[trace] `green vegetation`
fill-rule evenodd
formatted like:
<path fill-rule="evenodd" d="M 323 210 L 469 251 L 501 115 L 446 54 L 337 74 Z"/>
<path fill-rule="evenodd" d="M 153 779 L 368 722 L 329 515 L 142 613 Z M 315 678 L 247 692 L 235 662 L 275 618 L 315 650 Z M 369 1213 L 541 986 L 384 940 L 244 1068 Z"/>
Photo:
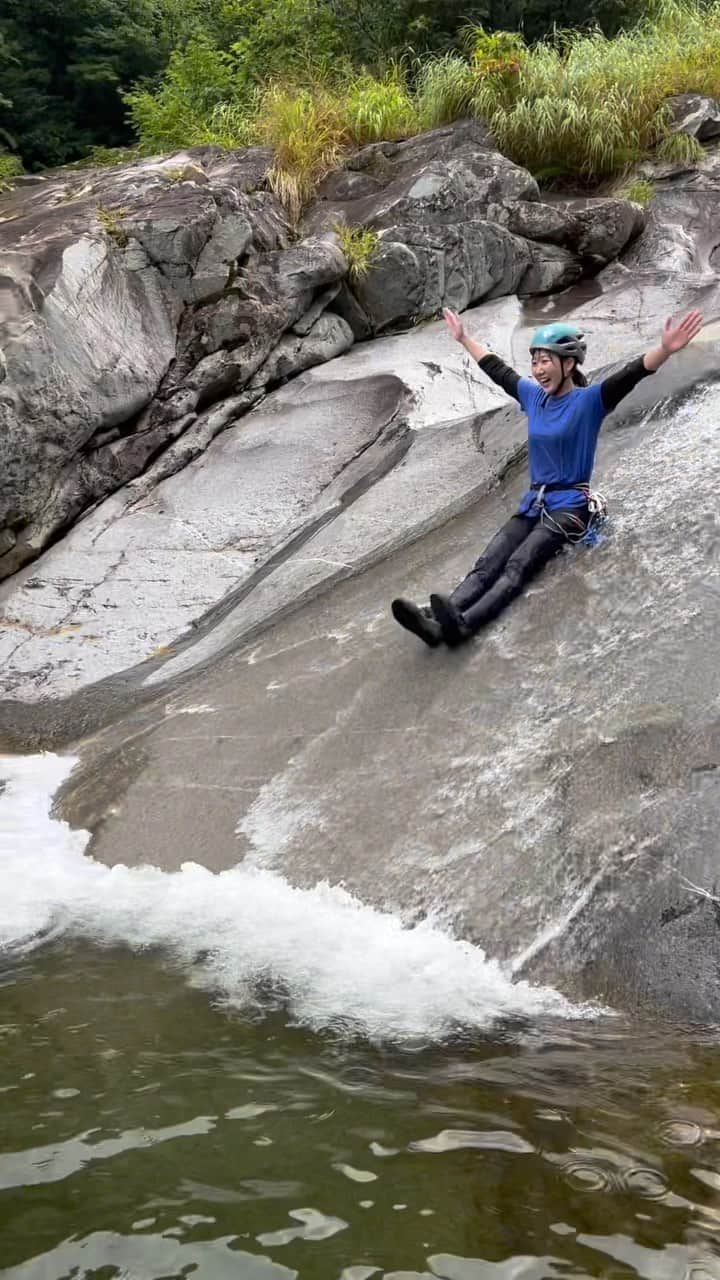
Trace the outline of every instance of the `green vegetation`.
<path fill-rule="evenodd" d="M 378 235 L 373 229 L 365 227 L 351 227 L 341 224 L 337 224 L 332 228 L 338 236 L 342 250 L 348 263 L 350 279 L 354 282 L 366 275 L 373 255 L 377 247 Z"/>
<path fill-rule="evenodd" d="M 20 175 L 24 172 L 22 163 L 17 156 L 1 148 L 0 149 L 0 191 L 8 190 L 12 185 L 12 180 Z"/>
<path fill-rule="evenodd" d="M 133 145 L 133 129 L 154 149 L 206 141 L 217 134 L 227 146 L 241 134 L 237 105 L 246 113 L 258 89 L 272 83 L 294 85 L 369 74 L 381 80 L 399 63 L 410 69 L 408 84 L 414 91 L 418 58 L 456 58 L 438 70 L 425 73 L 428 104 L 433 102 L 432 78 L 446 80 L 441 99 L 466 105 L 465 92 L 449 87 L 453 75 L 465 76 L 457 61 L 462 41 L 461 22 L 481 19 L 488 31 L 520 29 L 531 42 L 561 28 L 597 23 L 608 35 L 634 20 L 645 0 L 470 0 L 462 7 L 454 0 L 31 0 L 0 0 L 0 144 L 17 153 L 29 170 L 73 162 L 95 148 L 111 149 Z M 131 120 L 123 95 L 130 93 Z M 198 118 L 193 112 L 198 100 L 203 105 Z M 365 98 L 373 95 L 366 81 Z M 223 110 L 212 120 L 215 107 Z"/>
<path fill-rule="evenodd" d="M 319 84 L 311 89 L 287 89 L 272 85 L 259 102 L 256 126 L 259 138 L 272 146 L 275 158 L 268 175 L 271 186 L 284 204 L 292 218 L 297 218 L 303 207 L 313 194 L 317 183 L 332 168 L 340 154 L 343 138 L 337 100 Z"/>
<path fill-rule="evenodd" d="M 720 96 L 720 3 L 698 5 L 681 0 L 666 0 L 634 30 L 609 39 L 600 33 L 563 33 L 555 42 L 536 45 L 520 56 L 516 71 L 483 77 L 475 99 L 476 111 L 486 119 L 502 151 L 542 178 L 575 177 L 591 183 L 619 173 L 660 142 L 672 154 L 697 155 L 697 144 L 671 140 L 685 135 L 669 135 L 669 114 L 665 106 L 668 95 L 690 91 Z"/>
<path fill-rule="evenodd" d="M 99 223 L 106 236 L 113 241 L 121 248 L 125 248 L 128 243 L 128 235 L 122 224 L 122 218 L 127 215 L 127 210 L 119 208 L 111 209 L 98 203 L 96 210 L 96 215 Z"/>
<path fill-rule="evenodd" d="M 653 197 L 655 192 L 654 184 L 650 181 L 643 179 L 636 179 L 623 186 L 618 193 L 621 197 L 641 205 L 644 207 L 649 204 Z"/>
<path fill-rule="evenodd" d="M 275 150 L 269 181 L 295 218 L 323 176 L 354 146 L 408 136 L 469 115 L 486 121 L 502 150 L 543 180 L 591 184 L 623 175 L 641 158 L 653 153 L 680 163 L 691 163 L 703 152 L 695 140 L 673 132 L 666 100 L 672 94 L 691 91 L 720 97 L 720 0 L 555 0 L 484 0 L 467 6 L 471 24 L 461 26 L 457 0 L 34 0 L 32 29 L 25 19 L 25 0 L 0 0 L 0 147 L 0 181 L 11 158 L 32 168 L 86 157 L 93 164 L 124 162 L 134 141 L 146 155 L 210 143 L 230 149 L 264 142 Z M 482 10 L 483 26 L 471 21 Z"/>
<path fill-rule="evenodd" d="M 704 156 L 704 149 L 695 137 L 679 132 L 674 132 L 662 139 L 657 149 L 658 158 L 673 164 L 692 164 Z"/>
<path fill-rule="evenodd" d="M 417 132 L 418 125 L 416 106 L 409 92 L 405 78 L 399 68 L 393 67 L 383 78 L 377 79 L 369 75 L 363 75 L 348 82 L 339 103 L 344 125 L 350 140 L 359 146 L 375 141 L 402 138 Z"/>
<path fill-rule="evenodd" d="M 457 54 L 449 53 L 436 58 L 427 59 L 419 64 L 415 80 L 415 94 L 417 122 L 421 129 L 432 129 L 472 114 L 476 80 L 475 72 L 468 62 Z"/>

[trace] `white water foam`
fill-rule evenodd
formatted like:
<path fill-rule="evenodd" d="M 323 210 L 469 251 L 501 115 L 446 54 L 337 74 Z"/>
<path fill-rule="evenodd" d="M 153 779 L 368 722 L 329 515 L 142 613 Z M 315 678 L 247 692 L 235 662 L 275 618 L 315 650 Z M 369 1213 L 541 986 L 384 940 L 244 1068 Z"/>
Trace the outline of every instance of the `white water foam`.
<path fill-rule="evenodd" d="M 294 1021 L 312 1028 L 360 1032 L 372 1039 L 438 1040 L 461 1028 L 485 1028 L 501 1017 L 580 1016 L 582 1012 L 553 990 L 515 981 L 477 947 L 456 939 L 429 920 L 412 928 L 395 915 L 373 909 L 339 888 L 321 884 L 310 890 L 296 889 L 277 873 L 240 866 L 217 874 L 191 862 L 172 874 L 153 867 L 104 866 L 85 855 L 89 835 L 51 817 L 52 795 L 71 772 L 75 760 L 49 755 L 0 758 L 0 948 L 28 951 L 49 937 L 63 936 L 134 948 L 160 947 L 183 965 L 193 981 L 239 1009 L 257 1009 L 268 992 L 282 1001 Z"/>

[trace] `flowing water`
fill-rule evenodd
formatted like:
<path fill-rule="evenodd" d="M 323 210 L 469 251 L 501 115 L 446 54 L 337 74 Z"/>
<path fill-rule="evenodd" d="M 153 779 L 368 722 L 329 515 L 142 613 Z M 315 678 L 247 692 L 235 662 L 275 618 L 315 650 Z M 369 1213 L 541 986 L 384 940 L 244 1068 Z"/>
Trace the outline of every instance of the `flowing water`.
<path fill-rule="evenodd" d="M 186 779 L 229 777 L 232 828 L 246 841 L 245 861 L 215 874 L 191 861 L 174 872 L 149 865 L 109 866 L 88 856 L 88 834 L 51 814 L 51 800 L 74 763 L 50 755 L 0 761 L 0 1275 L 17 1280 L 303 1277 L 436 1276 L 453 1280 L 599 1276 L 678 1280 L 720 1278 L 720 1051 L 715 1033 L 625 1017 L 554 979 L 517 980 L 529 961 L 589 905 L 605 858 L 631 868 L 610 829 L 667 832 L 671 848 L 691 845 L 699 872 L 717 864 L 717 779 L 700 753 L 691 795 L 675 767 L 679 738 L 659 738 L 663 770 L 636 796 L 613 757 L 613 739 L 660 722 L 696 727 L 717 718 L 717 393 L 701 388 L 676 410 L 651 415 L 637 436 L 610 431 L 605 456 L 618 497 L 610 556 L 589 554 L 549 573 L 512 617 L 455 668 L 422 654 L 405 691 L 400 666 L 381 672 L 379 649 L 332 665 L 326 649 L 284 649 L 274 665 L 238 656 L 230 682 L 259 680 L 263 705 L 294 696 L 276 715 L 309 727 L 291 762 L 271 762 L 269 783 L 258 782 L 262 749 L 271 755 L 281 737 L 253 750 L 216 726 L 222 714 L 236 729 L 240 711 L 222 703 L 222 676 L 209 674 L 182 710 L 215 728 L 183 736 L 175 726 L 154 758 L 146 734 L 145 793 L 122 788 L 111 768 L 103 819 L 112 851 L 113 815 L 134 812 L 138 842 L 161 838 L 153 804 L 173 779 L 172 807 L 200 803 Z M 457 751 L 439 757 L 420 746 L 401 775 L 389 736 L 401 715 L 415 716 L 419 671 L 423 698 L 464 735 Z M 397 780 L 422 828 L 423 849 L 387 856 L 387 819 Z M 572 812 L 588 821 L 575 842 L 590 855 L 571 863 L 552 815 L 571 784 Z M 414 865 L 425 867 L 424 919 L 398 908 Z M 533 608 L 558 591 L 569 606 L 538 634 Z M 551 775 L 543 753 L 560 723 L 571 748 Z M 316 882 L 334 858 L 345 861 L 349 890 Z M 594 742 L 604 744 L 601 769 L 571 768 Z M 424 808 L 443 794 L 443 826 L 434 828 Z M 372 638 L 389 625 L 370 611 L 359 618 Z M 467 837 L 483 802 L 482 849 Z M 483 938 L 486 911 L 490 954 L 463 938 Z M 212 863 L 210 828 L 196 856 Z M 462 928 L 461 903 L 472 903 L 472 930 Z M 533 734 L 522 737 L 522 707 L 532 715 Z M 500 668 L 517 676 L 507 701 Z M 330 691 L 328 707 L 315 695 L 317 681 Z M 351 661 L 373 669 L 365 684 Z M 343 732 L 353 754 L 342 766 Z M 383 698 L 395 718 L 383 726 Z"/>
<path fill-rule="evenodd" d="M 175 1278 L 427 1276 L 458 1278 L 641 1276 L 657 1280 L 720 1278 L 720 1056 L 713 1036 L 633 1025 L 595 1006 L 571 1004 L 549 988 L 514 982 L 500 966 L 429 919 L 414 929 L 336 889 L 297 890 L 275 873 L 237 868 L 217 876 L 191 865 L 172 875 L 150 868 L 109 868 L 86 857 L 87 836 L 50 815 L 50 796 L 73 763 L 48 756 L 3 759 L 0 1008 L 0 1274 L 10 1280 L 167 1280 Z"/>

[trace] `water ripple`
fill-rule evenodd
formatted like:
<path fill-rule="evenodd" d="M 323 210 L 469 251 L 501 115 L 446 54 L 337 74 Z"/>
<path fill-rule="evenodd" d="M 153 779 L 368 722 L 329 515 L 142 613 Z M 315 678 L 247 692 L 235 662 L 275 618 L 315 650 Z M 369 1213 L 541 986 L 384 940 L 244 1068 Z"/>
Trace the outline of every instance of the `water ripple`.
<path fill-rule="evenodd" d="M 408 1150 L 437 1153 L 467 1148 L 486 1149 L 517 1153 L 531 1153 L 535 1151 L 532 1145 L 515 1133 L 503 1131 L 444 1130 L 432 1137 L 414 1141 L 409 1144 Z"/>

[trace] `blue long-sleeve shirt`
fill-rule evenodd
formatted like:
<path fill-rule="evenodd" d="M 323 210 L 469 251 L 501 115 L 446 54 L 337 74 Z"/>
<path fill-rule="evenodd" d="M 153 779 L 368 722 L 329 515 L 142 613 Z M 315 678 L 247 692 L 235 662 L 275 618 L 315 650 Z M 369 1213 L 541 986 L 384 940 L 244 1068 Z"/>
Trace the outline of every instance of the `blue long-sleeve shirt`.
<path fill-rule="evenodd" d="M 478 364 L 488 376 L 518 401 L 528 418 L 528 444 L 530 477 L 532 485 L 553 485 L 552 489 L 544 493 L 543 502 L 549 510 L 585 505 L 588 495 L 577 486 L 588 484 L 592 475 L 599 432 L 603 420 L 638 383 L 651 372 L 645 368 L 642 356 L 598 384 L 575 388 L 561 396 L 548 395 L 533 379 L 522 377 L 496 356 L 488 354 Z M 518 514 L 529 514 L 537 501 L 538 493 L 530 489 L 523 495 L 518 510 Z"/>

